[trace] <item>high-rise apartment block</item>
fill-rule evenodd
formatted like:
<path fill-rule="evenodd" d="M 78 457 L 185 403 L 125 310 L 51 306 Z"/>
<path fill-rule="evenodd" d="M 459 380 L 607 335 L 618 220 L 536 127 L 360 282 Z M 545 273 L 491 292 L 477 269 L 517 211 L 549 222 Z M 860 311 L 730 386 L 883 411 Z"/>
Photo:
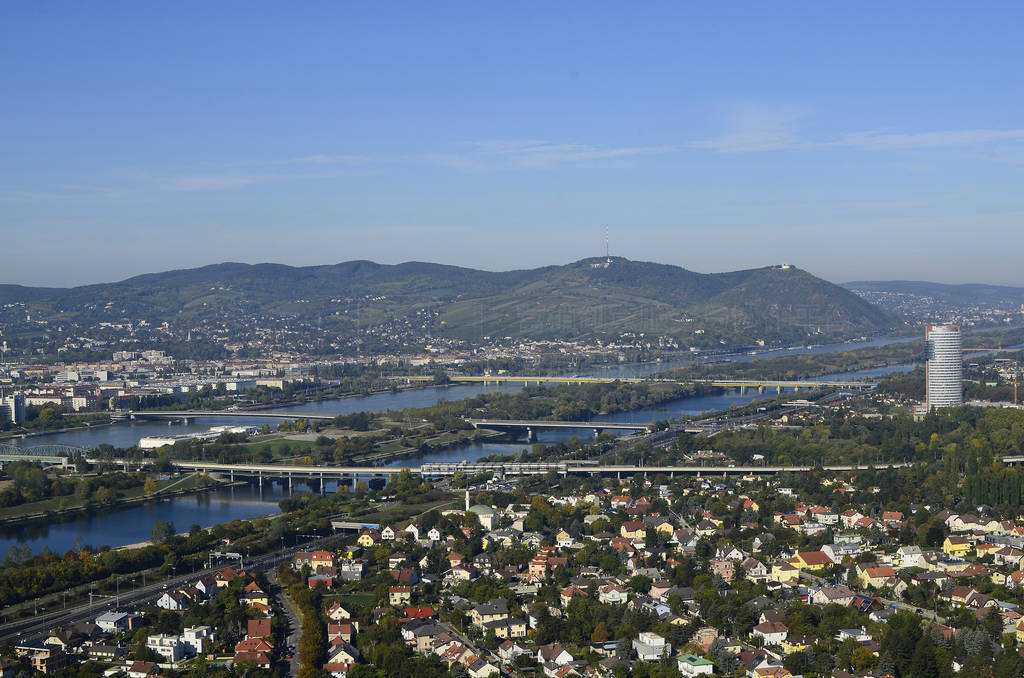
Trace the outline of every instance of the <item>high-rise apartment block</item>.
<path fill-rule="evenodd" d="M 926 405 L 928 410 L 963 405 L 963 368 L 961 334 L 960 327 L 952 325 L 926 326 Z"/>

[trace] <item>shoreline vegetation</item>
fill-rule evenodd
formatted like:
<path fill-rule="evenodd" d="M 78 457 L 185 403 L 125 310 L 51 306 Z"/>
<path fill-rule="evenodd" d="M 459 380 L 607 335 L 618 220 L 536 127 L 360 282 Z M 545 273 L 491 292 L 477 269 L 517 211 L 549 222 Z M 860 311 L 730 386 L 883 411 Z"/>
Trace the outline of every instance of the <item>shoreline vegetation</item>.
<path fill-rule="evenodd" d="M 44 520 L 56 522 L 85 513 L 98 513 L 113 509 L 121 509 L 135 505 L 158 501 L 168 498 L 200 493 L 224 487 L 230 487 L 232 483 L 214 480 L 206 476 L 193 475 L 156 481 L 157 490 L 147 495 L 144 484 L 126 490 L 124 495 L 103 503 L 98 502 L 91 497 L 75 505 L 61 506 L 60 502 L 68 497 L 52 497 L 37 501 L 6 507 L 0 509 L 0 527 L 7 527 L 20 524 L 28 524 Z M 185 486 L 171 490 L 167 488 L 182 482 Z M 244 484 L 239 481 L 234 485 Z"/>

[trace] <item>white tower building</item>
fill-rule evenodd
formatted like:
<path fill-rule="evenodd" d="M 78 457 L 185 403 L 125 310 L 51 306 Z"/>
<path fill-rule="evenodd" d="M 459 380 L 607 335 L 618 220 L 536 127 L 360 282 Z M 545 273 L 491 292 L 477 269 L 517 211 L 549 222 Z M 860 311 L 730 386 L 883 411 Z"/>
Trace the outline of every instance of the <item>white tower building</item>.
<path fill-rule="evenodd" d="M 926 405 L 928 410 L 963 405 L 962 373 L 963 369 L 961 334 L 959 326 L 950 325 L 926 326 Z"/>

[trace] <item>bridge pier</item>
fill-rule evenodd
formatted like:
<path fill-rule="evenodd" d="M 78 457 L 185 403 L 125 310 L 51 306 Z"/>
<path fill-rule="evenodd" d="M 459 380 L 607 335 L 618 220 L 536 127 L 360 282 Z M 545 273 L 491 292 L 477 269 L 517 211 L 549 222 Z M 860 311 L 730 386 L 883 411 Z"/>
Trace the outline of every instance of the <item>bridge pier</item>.
<path fill-rule="evenodd" d="M 324 481 L 324 476 L 322 472 L 320 474 L 320 494 L 323 495 L 325 494 Z"/>
<path fill-rule="evenodd" d="M 740 395 L 741 397 L 746 395 L 746 388 L 748 387 L 740 385 Z"/>
<path fill-rule="evenodd" d="M 763 394 L 765 391 L 765 387 L 762 385 L 761 385 L 756 388 L 758 388 L 758 392 L 759 394 Z"/>
<path fill-rule="evenodd" d="M 595 427 L 594 430 L 594 438 L 597 439 L 603 431 L 603 429 Z"/>
<path fill-rule="evenodd" d="M 776 390 L 777 394 L 781 394 L 783 390 L 783 387 L 780 385 L 779 384 L 776 388 Z"/>
<path fill-rule="evenodd" d="M 527 427 L 526 432 L 528 442 L 536 442 L 536 435 L 534 432 L 532 427 Z"/>

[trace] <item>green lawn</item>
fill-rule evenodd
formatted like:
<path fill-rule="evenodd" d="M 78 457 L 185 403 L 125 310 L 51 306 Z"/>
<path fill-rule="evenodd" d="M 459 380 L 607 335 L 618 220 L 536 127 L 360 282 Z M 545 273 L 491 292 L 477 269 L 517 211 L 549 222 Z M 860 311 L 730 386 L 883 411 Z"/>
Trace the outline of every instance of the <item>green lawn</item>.
<path fill-rule="evenodd" d="M 384 525 L 426 512 L 434 508 L 452 505 L 459 503 L 454 499 L 445 499 L 417 504 L 403 504 L 399 507 L 365 514 L 354 515 L 353 518 L 361 522 L 369 522 Z"/>

